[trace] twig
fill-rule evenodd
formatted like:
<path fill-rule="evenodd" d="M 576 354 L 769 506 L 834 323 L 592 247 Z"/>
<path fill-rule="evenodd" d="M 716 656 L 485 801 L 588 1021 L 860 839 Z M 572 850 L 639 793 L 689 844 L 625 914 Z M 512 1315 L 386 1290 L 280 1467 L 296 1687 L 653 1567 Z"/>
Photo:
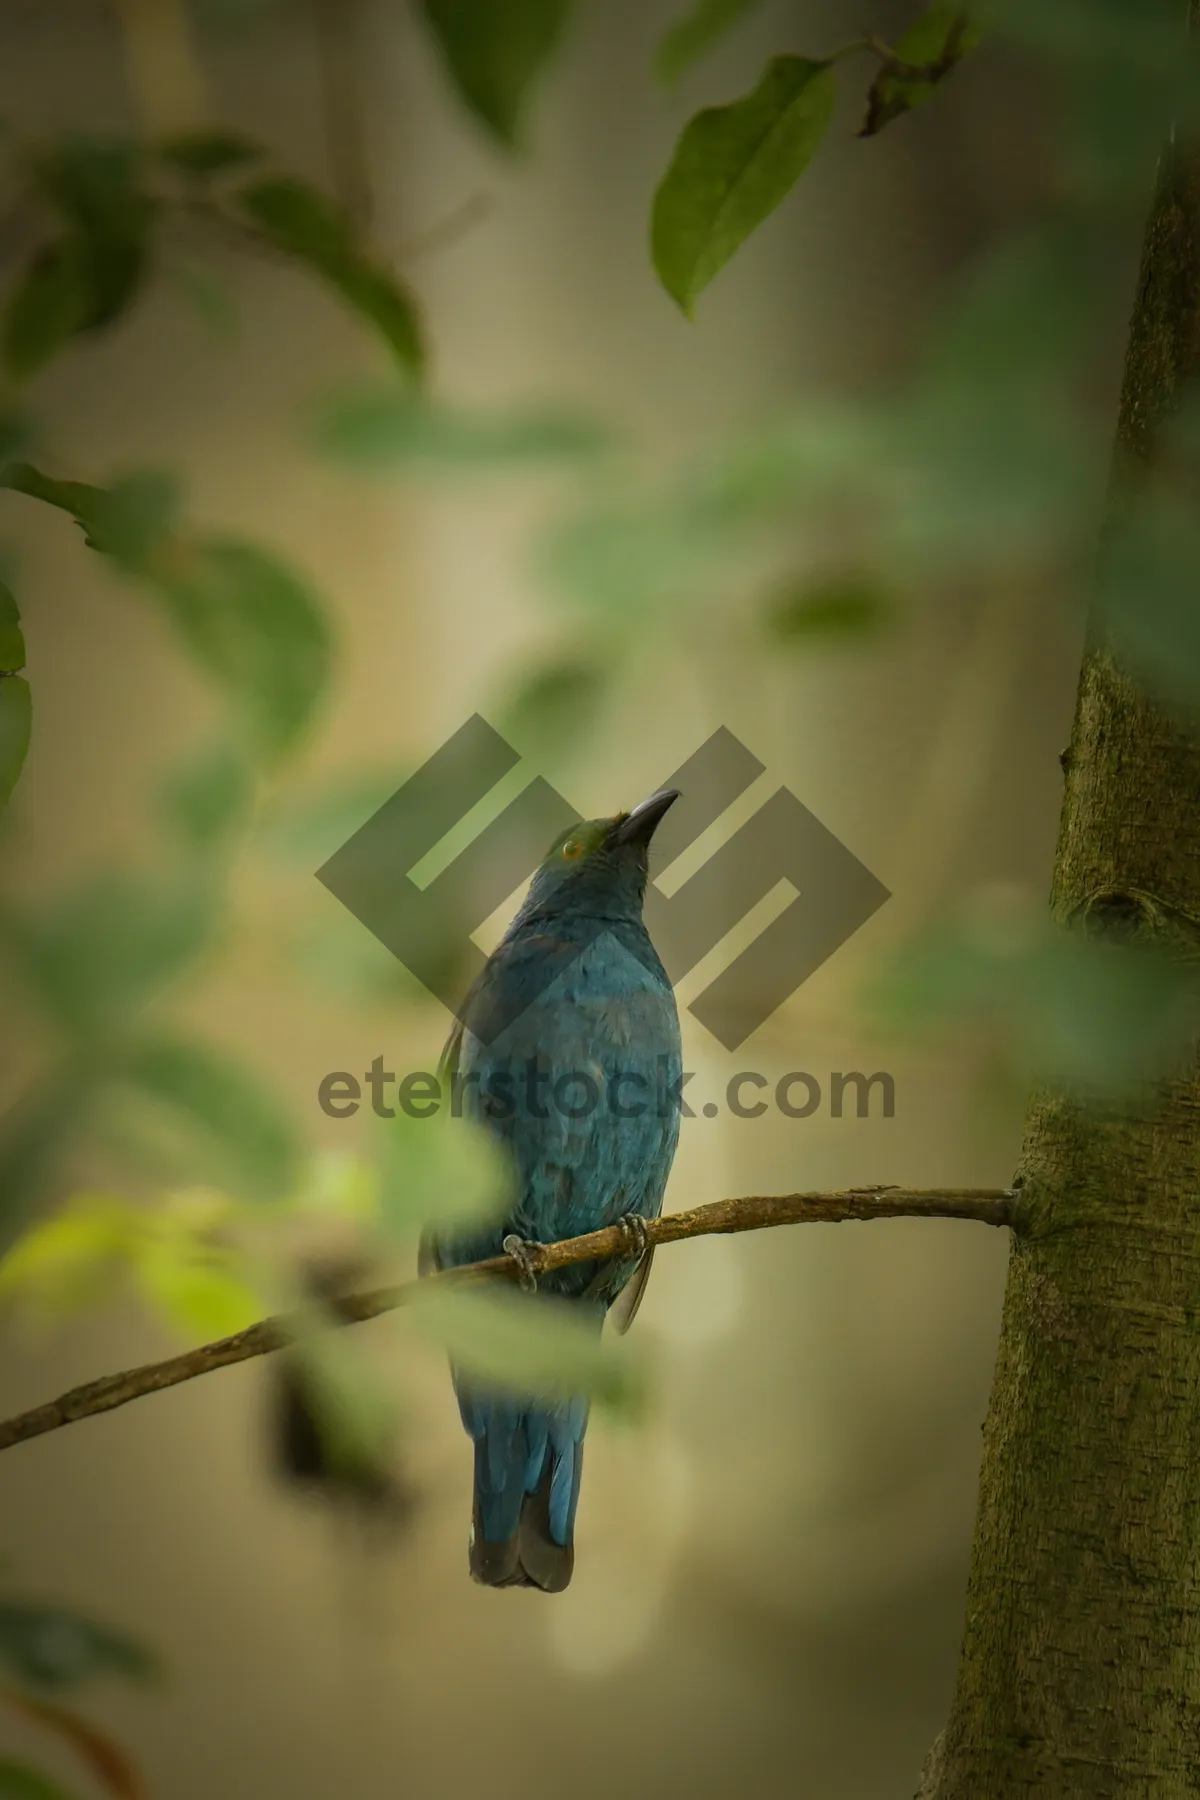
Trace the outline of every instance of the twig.
<path fill-rule="evenodd" d="M 420 1283 L 408 1283 L 342 1297 L 321 1312 L 272 1316 L 230 1336 L 163 1360 L 107 1376 L 68 1391 L 57 1399 L 0 1422 L 0 1450 L 223 1367 L 283 1349 L 315 1325 L 361 1323 L 396 1309 L 409 1300 Z M 647 1242 L 658 1245 L 706 1235 L 734 1233 L 807 1222 L 830 1223 L 904 1217 L 965 1219 L 1000 1227 L 1013 1225 L 1016 1195 L 1009 1189 L 921 1190 L 887 1187 L 831 1192 L 733 1198 L 647 1222 Z M 577 1263 L 603 1259 L 628 1250 L 628 1237 L 619 1225 L 551 1244 L 529 1247 L 529 1271 L 538 1275 Z M 445 1283 L 516 1277 L 521 1271 L 515 1259 L 504 1255 L 423 1278 L 428 1281 Z"/>

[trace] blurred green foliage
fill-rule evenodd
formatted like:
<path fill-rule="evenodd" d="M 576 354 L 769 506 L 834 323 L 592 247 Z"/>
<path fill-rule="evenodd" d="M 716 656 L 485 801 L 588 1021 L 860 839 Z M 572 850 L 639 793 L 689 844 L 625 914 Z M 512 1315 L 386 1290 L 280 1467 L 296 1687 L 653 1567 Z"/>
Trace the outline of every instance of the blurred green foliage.
<path fill-rule="evenodd" d="M 749 92 L 686 120 L 650 208 L 653 266 L 683 312 L 792 192 L 835 125 L 835 85 L 865 66 L 866 134 L 903 129 L 978 43 L 1031 59 L 1057 95 L 1054 198 L 980 255 L 931 321 L 906 377 L 875 397 L 810 396 L 649 474 L 617 430 L 555 406 L 461 407 L 424 388 L 429 336 L 416 295 L 335 201 L 251 141 L 219 129 L 163 142 L 74 136 L 4 149 L 25 219 L 0 306 L 0 488 L 67 514 L 94 550 L 158 612 L 213 693 L 216 722 L 158 789 L 163 854 L 153 867 L 97 871 L 67 890 L 0 913 L 0 957 L 55 1048 L 0 1128 L 0 1236 L 11 1243 L 43 1195 L 68 1196 L 77 1148 L 118 1138 L 154 1199 L 83 1191 L 17 1239 L 0 1265 L 0 1296 L 50 1319 L 130 1288 L 176 1331 L 208 1337 L 305 1298 L 293 1261 L 296 1225 L 338 1223 L 371 1269 L 408 1250 L 430 1218 L 475 1220 L 502 1203 L 510 1173 L 466 1124 L 396 1118 L 375 1133 L 358 1158 L 318 1159 L 266 1078 L 175 1023 L 174 1007 L 229 937 L 228 876 L 238 856 L 295 888 L 395 790 L 403 770 L 353 771 L 297 795 L 287 782 L 336 677 L 328 606 L 305 576 L 271 548 L 193 525 L 178 481 L 165 469 L 117 473 L 103 485 L 78 481 L 37 427 L 37 378 L 63 354 L 116 327 L 134 330 L 172 229 L 274 256 L 333 295 L 384 353 L 385 373 L 320 406 L 316 445 L 345 468 L 409 476 L 565 471 L 577 482 L 532 550 L 552 603 L 544 660 L 496 698 L 496 722 L 536 759 L 581 736 L 653 631 L 683 648 L 716 622 L 781 658 L 903 627 L 912 608 L 955 585 L 974 596 L 1030 586 L 1073 615 L 1094 601 L 1097 620 L 1168 705 L 1193 708 L 1200 697 L 1195 460 L 1200 413 L 1184 404 L 1166 461 L 1127 498 L 1094 558 L 1110 458 L 1111 408 L 1098 377 L 1112 314 L 1127 298 L 1130 249 L 1166 129 L 1200 121 L 1195 43 L 1184 38 L 1178 0 L 999 0 L 970 13 L 937 0 L 889 46 L 869 40 L 772 56 Z M 908 947 L 878 984 L 877 1004 L 902 1026 L 959 1030 L 1020 1075 L 1118 1091 L 1164 1065 L 1196 1031 L 1195 984 L 1176 962 L 1023 919 L 1000 928 L 972 914 Z M 413 1327 L 464 1365 L 515 1387 L 588 1392 L 621 1408 L 640 1404 L 645 1372 L 551 1305 L 516 1294 L 437 1285 L 412 1310 Z M 423 0 L 420 8 L 459 96 L 501 147 L 523 143 L 532 99 L 569 24 L 569 0 Z M 361 1467 L 392 1455 L 403 1420 L 402 1372 L 386 1383 L 312 1304 L 292 1353 L 336 1452 Z M 300 965 L 384 1005 L 411 999 L 414 981 L 351 919 L 315 909 L 278 934 Z M 31 707 L 18 599 L 0 588 L 0 810 L 17 782 L 29 743 Z M 753 0 L 693 0 L 657 51 L 657 73 L 672 83 L 752 11 Z M 36 1796 L 38 1776 L 7 1764 L 0 1787 Z M 854 561 L 830 560 L 831 524 Z M 16 1643 L 0 1612 L 0 1655 Z"/>

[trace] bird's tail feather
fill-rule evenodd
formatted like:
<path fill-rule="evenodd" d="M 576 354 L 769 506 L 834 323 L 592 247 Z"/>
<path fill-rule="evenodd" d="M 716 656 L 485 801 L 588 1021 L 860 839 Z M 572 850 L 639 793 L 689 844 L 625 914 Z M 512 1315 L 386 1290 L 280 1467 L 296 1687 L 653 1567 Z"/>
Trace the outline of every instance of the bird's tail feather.
<path fill-rule="evenodd" d="M 475 1442 L 475 1478 L 470 1570 L 474 1579 L 488 1586 L 529 1586 L 556 1593 L 568 1585 L 573 1569 L 573 1531 L 579 1491 L 588 1408 L 583 1397 L 551 1406 L 461 1396 L 464 1421 Z"/>

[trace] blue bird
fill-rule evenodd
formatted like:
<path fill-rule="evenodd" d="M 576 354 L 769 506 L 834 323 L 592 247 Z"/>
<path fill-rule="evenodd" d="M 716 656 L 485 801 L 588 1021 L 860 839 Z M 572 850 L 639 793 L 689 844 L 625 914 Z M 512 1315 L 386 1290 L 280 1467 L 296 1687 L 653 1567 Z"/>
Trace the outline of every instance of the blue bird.
<path fill-rule="evenodd" d="M 677 1143 L 682 1072 L 678 1016 L 672 988 L 642 921 L 650 839 L 678 793 L 667 789 L 625 815 L 578 824 L 555 841 L 531 883 L 527 897 L 469 996 L 448 1045 L 445 1063 L 463 1108 L 502 1140 L 515 1166 L 514 1200 L 505 1219 L 451 1238 L 430 1234 L 422 1248 L 422 1269 L 446 1268 L 507 1252 L 528 1261 L 525 1244 L 547 1243 L 627 1221 L 630 1256 L 555 1270 L 541 1279 L 541 1290 L 568 1299 L 598 1331 L 620 1295 L 623 1330 L 632 1320 L 650 1269 L 643 1220 L 658 1216 Z M 476 1446 L 470 1572 L 483 1585 L 563 1590 L 573 1571 L 573 1538 L 588 1414 L 587 1396 L 568 1398 L 502 1393 L 457 1368 L 452 1370 L 463 1425 Z"/>

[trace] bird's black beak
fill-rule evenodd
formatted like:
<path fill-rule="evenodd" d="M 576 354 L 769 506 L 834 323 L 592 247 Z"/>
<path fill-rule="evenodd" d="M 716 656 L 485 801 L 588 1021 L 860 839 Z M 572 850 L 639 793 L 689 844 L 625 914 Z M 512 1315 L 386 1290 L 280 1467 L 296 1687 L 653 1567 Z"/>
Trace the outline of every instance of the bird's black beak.
<path fill-rule="evenodd" d="M 647 845 L 664 816 L 679 796 L 678 790 L 668 789 L 654 794 L 634 808 L 617 829 L 614 840 L 619 843 Z"/>

